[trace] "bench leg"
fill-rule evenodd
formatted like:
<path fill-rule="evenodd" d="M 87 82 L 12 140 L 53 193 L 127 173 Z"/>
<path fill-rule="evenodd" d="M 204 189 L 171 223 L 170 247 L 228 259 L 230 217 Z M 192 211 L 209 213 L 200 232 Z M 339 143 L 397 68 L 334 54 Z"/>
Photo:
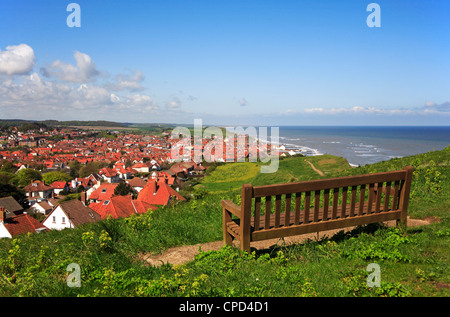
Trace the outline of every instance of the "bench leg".
<path fill-rule="evenodd" d="M 402 229 L 402 230 L 406 230 L 407 228 L 407 219 L 398 219 L 396 222 L 396 227 Z"/>
<path fill-rule="evenodd" d="M 224 246 L 225 245 L 232 246 L 232 244 L 233 236 L 227 232 L 226 228 L 224 228 L 223 237 Z"/>
<path fill-rule="evenodd" d="M 246 238 L 241 238 L 240 245 L 240 247 L 242 251 L 247 251 L 245 252 L 250 253 L 250 240 L 249 238 L 245 239 Z"/>

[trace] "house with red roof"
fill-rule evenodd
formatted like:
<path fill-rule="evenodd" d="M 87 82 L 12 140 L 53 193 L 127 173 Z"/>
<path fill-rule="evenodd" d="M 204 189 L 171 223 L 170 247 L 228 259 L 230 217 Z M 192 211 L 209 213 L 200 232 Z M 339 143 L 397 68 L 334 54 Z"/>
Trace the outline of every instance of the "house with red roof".
<path fill-rule="evenodd" d="M 143 201 L 155 205 L 168 205 L 172 199 L 181 200 L 187 200 L 182 196 L 175 190 L 169 185 L 165 182 L 158 182 L 151 180 L 149 180 L 146 186 L 140 191 L 138 195 L 137 200 Z"/>
<path fill-rule="evenodd" d="M 114 169 L 108 168 L 105 167 L 100 170 L 98 174 L 105 180 L 109 182 L 110 183 L 118 183 L 120 180 L 120 176 Z"/>
<path fill-rule="evenodd" d="M 147 164 L 143 163 L 137 163 L 133 165 L 132 164 L 132 168 L 137 171 L 141 173 L 148 173 L 150 171 L 150 167 Z"/>
<path fill-rule="evenodd" d="M 69 183 L 64 181 L 56 181 L 49 185 L 53 188 L 53 189 L 54 194 L 58 194 L 63 190 L 68 192 L 70 189 Z"/>
<path fill-rule="evenodd" d="M 146 186 L 147 182 L 141 178 L 137 177 L 135 177 L 133 178 L 125 181 L 137 192 L 139 192 Z"/>
<path fill-rule="evenodd" d="M 144 201 L 137 200 L 133 200 L 131 196 L 127 195 L 123 196 L 118 195 L 112 197 L 108 200 L 102 202 L 92 203 L 89 204 L 89 208 L 90 208 L 100 215 L 103 220 L 109 217 L 116 219 L 128 217 L 134 214 L 141 214 L 145 213 L 149 210 L 156 210 L 158 207 Z"/>
<path fill-rule="evenodd" d="M 18 215 L 5 219 L 5 209 L 0 207 L 0 238 L 12 238 L 19 235 L 31 232 L 32 233 L 37 233 L 49 230 L 49 229 L 39 222 L 39 221 L 27 214 L 22 214 Z"/>
<path fill-rule="evenodd" d="M 37 180 L 32 182 L 28 185 L 24 187 L 24 190 L 30 201 L 33 197 L 38 197 L 46 199 L 51 197 L 53 192 L 54 188 L 45 184 L 44 182 Z"/>
<path fill-rule="evenodd" d="M 104 182 L 106 183 L 103 183 L 89 195 L 88 199 L 89 199 L 91 203 L 101 202 L 106 200 L 110 200 L 114 193 L 115 188 L 119 185 L 116 183 L 112 184 Z"/>

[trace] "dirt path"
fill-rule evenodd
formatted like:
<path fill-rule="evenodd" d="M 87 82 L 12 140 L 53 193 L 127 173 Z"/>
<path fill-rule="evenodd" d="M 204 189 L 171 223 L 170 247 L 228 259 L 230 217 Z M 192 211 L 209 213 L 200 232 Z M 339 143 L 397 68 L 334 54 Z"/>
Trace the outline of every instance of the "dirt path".
<path fill-rule="evenodd" d="M 324 176 L 324 173 L 316 168 L 310 161 L 306 160 L 305 161 L 311 165 L 312 169 L 320 175 L 320 176 Z"/>
<path fill-rule="evenodd" d="M 176 247 L 166 250 L 161 254 L 146 254 L 141 257 L 152 266 L 159 266 L 163 264 L 169 263 L 173 265 L 180 265 L 193 260 L 196 254 L 197 255 L 200 249 L 203 251 L 220 250 L 223 245 L 223 241 L 216 241 L 207 243 Z M 276 245 L 287 245 L 295 243 L 302 243 L 309 239 L 311 240 L 320 239 L 324 237 L 330 237 L 344 229 L 336 229 L 317 233 L 306 234 L 297 236 L 287 237 L 283 239 L 274 239 L 255 242 L 251 244 L 252 248 L 255 248 L 259 250 L 267 249 Z M 423 220 L 417 219 L 410 219 L 408 216 L 408 227 L 414 227 L 423 225 L 427 225 L 435 221 L 435 219 L 427 219 Z M 395 226 L 396 221 L 388 221 L 384 223 L 390 227 Z M 345 228 L 345 231 L 350 231 L 355 227 Z"/>

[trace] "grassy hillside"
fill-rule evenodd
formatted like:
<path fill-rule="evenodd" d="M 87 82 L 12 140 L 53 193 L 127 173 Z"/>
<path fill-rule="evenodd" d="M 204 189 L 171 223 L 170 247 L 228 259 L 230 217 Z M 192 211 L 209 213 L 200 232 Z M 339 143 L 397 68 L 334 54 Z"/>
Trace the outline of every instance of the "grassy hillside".
<path fill-rule="evenodd" d="M 348 167 L 344 159 L 329 156 L 285 159 L 281 161 L 279 171 L 272 176 L 255 173 L 253 163 L 231 164 L 219 167 L 201 184 L 211 192 L 195 196 L 190 201 L 177 203 L 146 214 L 118 220 L 108 220 L 74 229 L 38 234 L 25 235 L 18 238 L 0 240 L 0 296 L 450 296 L 450 279 L 448 267 L 450 251 L 449 195 L 450 177 L 449 161 L 450 147 L 443 150 L 352 169 Z M 410 213 L 413 217 L 433 217 L 437 222 L 427 226 L 408 229 L 404 232 L 375 225 L 361 227 L 348 234 L 341 233 L 329 239 L 315 240 L 292 246 L 283 246 L 245 255 L 233 248 L 224 248 L 219 251 L 200 252 L 195 261 L 179 266 L 151 267 L 141 260 L 140 255 L 147 252 L 158 252 L 170 247 L 218 240 L 222 239 L 222 211 L 219 202 L 225 198 L 239 202 L 239 187 L 246 182 L 262 184 L 322 177 L 305 160 L 309 161 L 327 177 L 391 170 L 410 165 L 416 166 L 411 192 Z M 369 263 L 379 263 L 381 271 L 381 287 L 369 288 L 366 284 L 368 273 L 365 269 Z M 81 269 L 81 287 L 67 287 L 67 266 L 71 263 L 78 263 Z"/>
<path fill-rule="evenodd" d="M 248 162 L 236 163 L 231 163 L 218 166 L 209 176 L 204 178 L 199 187 L 205 188 L 208 192 L 224 192 L 238 190 L 246 183 L 252 183 L 254 186 L 298 181 L 316 179 L 322 176 L 312 168 L 311 163 L 317 170 L 322 171 L 325 177 L 332 173 L 336 173 L 351 169 L 349 163 L 343 158 L 330 155 L 322 155 L 313 157 L 304 157 L 298 156 L 285 158 L 280 160 L 278 170 L 274 173 L 260 173 L 261 163 Z"/>

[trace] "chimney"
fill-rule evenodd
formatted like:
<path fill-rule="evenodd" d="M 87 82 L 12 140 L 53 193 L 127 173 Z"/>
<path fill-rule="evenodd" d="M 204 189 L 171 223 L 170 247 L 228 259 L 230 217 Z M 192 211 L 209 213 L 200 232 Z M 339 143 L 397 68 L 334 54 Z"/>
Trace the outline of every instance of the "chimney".
<path fill-rule="evenodd" d="M 81 201 L 86 207 L 86 192 L 84 191 L 82 191 L 80 195 Z"/>
<path fill-rule="evenodd" d="M 0 225 L 2 222 L 3 224 L 6 217 L 6 213 L 4 207 L 0 207 Z"/>

